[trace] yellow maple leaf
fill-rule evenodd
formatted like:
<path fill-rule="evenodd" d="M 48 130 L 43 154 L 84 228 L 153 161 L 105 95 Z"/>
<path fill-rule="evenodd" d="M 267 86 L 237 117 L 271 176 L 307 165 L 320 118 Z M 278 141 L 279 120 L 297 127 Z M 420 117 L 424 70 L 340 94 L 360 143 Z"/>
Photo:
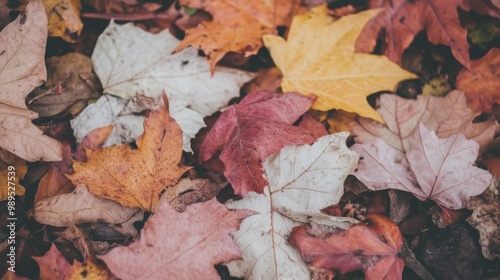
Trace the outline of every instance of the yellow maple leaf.
<path fill-rule="evenodd" d="M 360 53 L 355 53 L 354 44 L 364 25 L 382 10 L 370 10 L 351 15 L 345 16 L 337 20 L 327 14 L 326 4 L 315 8 L 306 14 L 294 17 L 287 41 L 277 35 L 263 35 L 265 45 L 269 50 L 274 61 L 283 74 L 282 88 L 284 92 L 294 91 L 306 94 L 312 93 L 318 96 L 318 99 L 311 108 L 324 111 L 332 109 L 339 109 L 360 114 L 362 116 L 383 122 L 378 113 L 368 104 L 366 97 L 375 92 L 385 90 L 392 90 L 399 80 L 417 77 L 413 74 L 404 70 L 383 56 Z"/>
<path fill-rule="evenodd" d="M 67 176 L 76 185 L 85 184 L 90 192 L 98 196 L 114 200 L 125 206 L 132 207 L 138 207 L 146 211 L 155 211 L 161 194 L 165 189 L 168 195 L 176 192 L 172 190 L 180 178 L 189 168 L 181 163 L 182 157 L 182 132 L 178 124 L 170 116 L 168 112 L 168 105 L 165 97 L 165 105 L 158 110 L 151 112 L 144 122 L 144 134 L 136 141 L 137 149 L 133 149 L 126 145 L 108 147 L 97 151 L 87 150 L 88 162 L 74 162 L 73 166 L 75 173 Z"/>

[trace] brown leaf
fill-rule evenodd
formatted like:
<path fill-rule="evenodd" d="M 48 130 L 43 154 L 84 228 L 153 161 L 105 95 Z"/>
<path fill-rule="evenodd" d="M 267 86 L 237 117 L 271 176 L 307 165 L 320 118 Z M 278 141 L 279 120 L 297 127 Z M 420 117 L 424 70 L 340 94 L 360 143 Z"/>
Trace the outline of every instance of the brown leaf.
<path fill-rule="evenodd" d="M 370 225 L 360 224 L 351 226 L 348 230 L 324 237 L 316 237 L 309 234 L 306 225 L 294 228 L 290 236 L 291 243 L 297 246 L 302 256 L 310 265 L 321 268 L 338 270 L 341 274 L 357 270 L 361 270 L 365 272 L 365 279 L 401 279 L 404 266 L 404 261 L 398 256 L 403 242 L 398 226 L 382 215 L 372 214 L 367 216 L 370 220 Z"/>
<path fill-rule="evenodd" d="M 24 97 L 36 86 L 41 84 L 46 77 L 46 72 L 44 62 L 45 48 L 47 37 L 47 21 L 44 8 L 40 0 L 35 0 L 28 4 L 25 11 L 19 15 L 17 19 L 6 27 L 0 32 L 0 117 L 2 121 L 0 125 L 0 147 L 28 161 L 54 161 L 61 160 L 62 148 L 58 142 L 46 136 L 43 136 L 41 131 L 30 121 L 37 117 L 36 113 L 26 109 Z"/>
<path fill-rule="evenodd" d="M 358 164 L 358 170 L 353 174 L 371 190 L 389 189 L 397 189 L 410 192 L 422 201 L 429 199 L 445 207 L 452 209 L 464 208 L 469 198 L 482 192 L 487 188 L 492 177 L 490 173 L 474 166 L 474 162 L 477 157 L 479 146 L 475 141 L 468 140 L 461 134 L 455 134 L 447 138 L 438 138 L 435 133 L 427 129 L 421 122 L 418 128 L 409 142 L 410 146 L 403 159 L 396 160 L 399 151 L 378 138 L 363 144 L 356 144 L 351 148 L 363 157 Z"/>
<path fill-rule="evenodd" d="M 110 147 L 95 151 L 87 151 L 88 162 L 75 162 L 73 167 L 76 173 L 68 176 L 75 185 L 84 184 L 88 187 L 89 191 L 99 196 L 117 201 L 125 206 L 138 207 L 147 211 L 152 211 L 156 208 L 162 191 L 174 186 L 185 171 L 190 169 L 181 163 L 182 155 L 182 131 L 175 121 L 171 118 L 168 112 L 168 103 L 165 99 L 164 106 L 158 110 L 151 112 L 144 124 L 144 133 L 136 142 L 138 148 L 134 150 L 129 145 Z"/>
<path fill-rule="evenodd" d="M 227 262 L 240 258 L 240 250 L 232 239 L 232 233 L 239 228 L 240 220 L 248 215 L 247 211 L 240 210 L 231 211 L 219 203 L 215 198 L 207 202 L 194 204 L 187 207 L 183 213 L 178 213 L 164 199 L 158 210 L 146 223 L 139 239 L 127 247 L 123 246 L 114 249 L 101 257 L 113 273 L 122 279 L 220 279 L 214 267 L 215 264 Z"/>
<path fill-rule="evenodd" d="M 500 74 L 500 49 L 496 48 L 492 48 L 485 56 L 480 59 L 472 61 L 470 70 L 462 69 L 457 77 L 456 87 L 465 91 L 469 102 L 470 107 L 476 110 L 480 110 L 484 112 L 491 112 L 493 104 L 500 104 L 500 79 L 497 78 Z"/>
<path fill-rule="evenodd" d="M 219 158 L 224 164 L 224 174 L 236 193 L 243 196 L 250 191 L 261 193 L 267 182 L 264 178 L 261 163 L 266 157 L 287 145 L 311 143 L 315 139 L 309 131 L 292 125 L 297 119 L 309 109 L 315 99 L 295 93 L 285 94 L 278 94 L 267 91 L 247 95 L 239 104 L 229 107 L 220 117 L 205 138 L 200 149 L 200 162 L 205 162 L 213 158 Z"/>

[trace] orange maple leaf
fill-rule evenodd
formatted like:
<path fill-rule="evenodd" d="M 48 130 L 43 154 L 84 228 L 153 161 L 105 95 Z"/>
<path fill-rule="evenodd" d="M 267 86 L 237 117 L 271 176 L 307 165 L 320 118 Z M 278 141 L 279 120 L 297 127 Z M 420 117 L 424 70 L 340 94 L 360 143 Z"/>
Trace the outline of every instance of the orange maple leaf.
<path fill-rule="evenodd" d="M 179 126 L 169 115 L 166 97 L 164 97 L 165 105 L 158 110 L 151 112 L 144 124 L 144 133 L 136 142 L 138 149 L 133 149 L 127 145 L 110 147 L 95 151 L 87 150 L 88 162 L 75 162 L 73 167 L 76 173 L 68 176 L 75 185 L 84 184 L 88 187 L 89 191 L 96 195 L 114 200 L 125 206 L 138 207 L 144 210 L 154 212 L 157 206 L 161 192 L 166 189 L 175 185 L 183 174 L 189 167 L 185 166 L 180 162 L 182 157 L 182 132 Z"/>

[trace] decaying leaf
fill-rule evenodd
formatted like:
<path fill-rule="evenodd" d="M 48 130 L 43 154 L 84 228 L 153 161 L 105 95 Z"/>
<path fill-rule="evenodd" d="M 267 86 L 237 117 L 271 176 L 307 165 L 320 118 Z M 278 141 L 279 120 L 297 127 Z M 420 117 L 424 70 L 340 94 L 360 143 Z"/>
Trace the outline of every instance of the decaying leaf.
<path fill-rule="evenodd" d="M 468 0 L 455 0 L 450 2 L 446 1 L 434 0 L 406 1 L 407 0 L 371 0 L 368 4 L 370 8 L 386 8 L 384 11 L 367 23 L 356 42 L 356 50 L 369 53 L 373 51 L 375 47 L 377 39 L 381 35 L 387 46 L 385 53 L 390 60 L 400 63 L 403 51 L 408 47 L 418 33 L 425 29 L 429 41 L 434 44 L 441 44 L 450 46 L 452 52 L 456 59 L 467 68 L 471 66 L 469 55 L 469 45 L 467 41 L 467 33 L 466 29 L 462 27 L 459 18 L 457 8 L 468 11 L 472 10 L 493 16 L 500 17 L 500 14 L 486 7 L 483 0 L 472 1 Z"/>
<path fill-rule="evenodd" d="M 71 121 L 71 123 L 77 142 L 81 142 L 84 137 L 91 131 L 98 128 L 110 125 L 114 125 L 114 129 L 105 142 L 104 147 L 126 144 L 135 141 L 138 137 L 144 133 L 143 125 L 145 116 L 140 114 L 144 111 L 149 110 L 156 110 L 161 106 L 161 102 L 159 98 L 153 98 L 142 95 L 135 96 L 128 100 L 110 95 L 104 95 L 98 99 L 96 103 L 91 104 L 77 117 Z M 184 106 L 177 106 L 173 103 L 169 102 L 169 111 L 173 119 L 178 123 L 182 130 L 183 146 L 183 151 L 192 152 L 191 145 L 191 140 L 201 128 L 205 126 L 202 116 L 198 113 Z"/>
<path fill-rule="evenodd" d="M 66 112 L 76 115 L 86 106 L 87 100 L 91 99 L 95 99 L 99 97 L 97 90 L 99 82 L 97 76 L 93 73 L 91 59 L 79 53 L 70 53 L 60 57 L 53 57 L 46 60 L 46 65 L 48 73 L 47 81 L 43 86 L 36 89 L 30 94 L 28 104 L 30 109 L 38 113 L 40 117 L 54 116 Z"/>
<path fill-rule="evenodd" d="M 181 106 L 189 108 L 199 113 L 204 117 L 212 114 L 221 108 L 227 105 L 230 99 L 238 96 L 241 85 L 252 78 L 252 74 L 239 70 L 221 67 L 211 76 L 209 67 L 204 59 L 198 56 L 197 52 L 193 47 L 172 55 L 171 53 L 180 42 L 166 30 L 156 34 L 146 32 L 130 23 L 121 26 L 112 22 L 98 40 L 92 58 L 95 70 L 102 83 L 104 92 L 128 99 L 136 95 L 141 94 L 151 97 L 159 97 L 165 90 L 173 107 Z"/>
<path fill-rule="evenodd" d="M 100 222 L 112 224 L 119 224 L 128 220 L 140 210 L 136 208 L 125 207 L 112 200 L 98 197 L 90 193 L 87 189 L 85 185 L 80 185 L 72 192 L 67 194 L 63 194 L 43 199 L 37 202 L 34 207 L 34 217 L 39 223 L 62 227 L 74 224 Z"/>
<path fill-rule="evenodd" d="M 12 195 L 13 191 L 15 195 L 22 196 L 25 192 L 25 188 L 18 182 L 23 178 L 27 171 L 27 166 L 25 161 L 20 159 L 16 157 L 17 159 L 13 162 L 8 163 L 0 160 L 0 182 L 1 186 L 5 186 L 0 190 L 0 201 L 7 200 L 10 195 Z M 15 169 L 9 170 L 9 166 L 11 166 Z M 15 193 L 14 189 L 8 187 L 15 187 Z"/>
<path fill-rule="evenodd" d="M 62 146 L 55 140 L 43 135 L 42 132 L 30 121 L 38 116 L 35 112 L 27 110 L 24 99 L 29 92 L 45 80 L 46 74 L 44 59 L 47 36 L 47 20 L 43 5 L 40 0 L 35 0 L 28 4 L 25 11 L 19 15 L 17 19 L 4 28 L 0 33 L 0 120 L 0 147 L 28 161 L 56 161 L 61 160 Z"/>
<path fill-rule="evenodd" d="M 492 259 L 500 257 L 500 228 L 499 224 L 500 220 L 500 206 L 499 202 L 500 197 L 499 193 L 500 189 L 500 179 L 496 176 L 491 182 L 490 186 L 483 194 L 471 198 L 467 204 L 467 208 L 473 210 L 472 215 L 467 220 L 467 222 L 477 229 L 480 234 L 479 242 L 481 245 L 483 255 L 488 259 Z"/>
<path fill-rule="evenodd" d="M 75 260 L 72 266 L 61 254 L 53 243 L 50 250 L 41 257 L 37 257 L 33 256 L 33 258 L 38 264 L 40 268 L 40 274 L 39 279 L 43 280 L 56 279 L 81 279 L 83 274 L 86 279 L 103 280 L 107 280 L 110 276 L 109 272 L 106 268 L 96 264 L 93 260 L 82 264 Z"/>
<path fill-rule="evenodd" d="M 365 279 L 370 280 L 389 279 L 402 279 L 402 274 L 404 266 L 404 261 L 398 256 L 403 243 L 402 237 L 397 225 L 389 219 L 383 216 L 375 214 L 371 214 L 367 216 L 370 221 L 370 225 L 362 224 L 357 224 L 352 226 L 347 230 L 324 236 L 316 237 L 309 234 L 306 225 L 299 227 L 293 229 L 290 237 L 292 244 L 298 247 L 302 256 L 310 265 L 321 268 L 337 270 L 342 274 L 357 270 L 362 270 L 365 274 Z"/>
<path fill-rule="evenodd" d="M 464 134 L 467 139 L 471 139 L 477 141 L 482 148 L 494 138 L 496 122 L 491 119 L 481 123 L 473 123 L 474 118 L 481 113 L 468 108 L 464 92 L 456 90 L 451 92 L 443 98 L 439 97 L 427 96 L 418 95 L 417 100 L 406 99 L 390 94 L 383 94 L 380 98 L 380 106 L 377 110 L 385 122 L 385 126 L 377 122 L 363 118 L 358 118 L 351 125 L 357 143 L 365 143 L 376 138 L 381 138 L 392 147 L 401 152 L 396 155 L 400 158 L 410 148 L 410 140 L 416 130 L 417 130 L 419 123 L 423 123 L 428 128 L 436 133 L 438 137 L 443 138 L 449 137 L 454 134 L 460 133 Z"/>
<path fill-rule="evenodd" d="M 492 48 L 485 56 L 480 59 L 472 61 L 470 70 L 462 69 L 457 78 L 456 87 L 465 91 L 471 108 L 485 112 L 491 112 L 493 104 L 500 104 L 500 79 L 497 78 L 500 74 L 500 49 L 496 48 Z"/>
<path fill-rule="evenodd" d="M 167 188 L 167 192 L 175 192 L 172 188 L 188 168 L 181 163 L 182 155 L 182 142 L 181 129 L 170 116 L 166 107 L 167 103 L 158 110 L 151 112 L 144 122 L 144 133 L 136 142 L 138 148 L 134 150 L 128 145 L 110 147 L 95 151 L 87 151 L 88 162 L 75 162 L 73 167 L 76 173 L 68 176 L 75 185 L 85 184 L 91 193 L 99 196 L 117 201 L 124 206 L 138 207 L 146 211 L 152 211 L 156 209 L 161 192 Z"/>
<path fill-rule="evenodd" d="M 388 189 L 397 189 L 410 192 L 422 201 L 430 199 L 443 206 L 452 209 L 458 209 L 466 207 L 466 203 L 470 197 L 482 193 L 489 185 L 492 175 L 486 171 L 474 166 L 474 162 L 478 154 L 479 145 L 474 140 L 468 140 L 461 134 L 454 134 L 447 138 L 439 138 L 421 123 L 409 142 L 410 146 L 403 159 L 396 159 L 400 151 L 389 145 L 381 139 L 377 138 L 363 144 L 356 144 L 351 148 L 360 154 L 362 158 L 354 175 L 369 188 L 373 190 Z"/>
<path fill-rule="evenodd" d="M 239 249 L 231 238 L 232 233 L 239 228 L 240 220 L 248 215 L 248 211 L 231 211 L 214 199 L 210 201 L 189 205 L 183 213 L 179 213 L 163 200 L 154 216 L 150 217 L 141 232 L 140 238 L 127 247 L 123 246 L 113 249 L 105 255 L 100 256 L 115 275 L 124 280 L 131 279 L 220 279 L 214 267 L 215 264 L 228 262 L 241 257 Z"/>
<path fill-rule="evenodd" d="M 262 44 L 262 35 L 267 34 L 277 34 L 277 26 L 286 26 L 292 16 L 300 11 L 298 5 L 301 1 L 293 0 L 276 0 L 268 1 L 262 0 L 250 1 L 240 0 L 228 2 L 221 0 L 181 0 L 179 4 L 192 8 L 201 9 L 210 13 L 213 17 L 213 21 L 205 21 L 193 28 L 186 30 L 186 36 L 176 49 L 178 51 L 183 49 L 191 45 L 203 51 L 206 55 L 209 61 L 212 71 L 214 71 L 216 63 L 228 52 L 244 53 L 247 56 L 257 53 Z"/>
<path fill-rule="evenodd" d="M 283 74 L 282 88 L 284 92 L 293 91 L 308 94 L 312 93 L 318 96 L 318 100 L 313 104 L 313 109 L 322 110 L 340 109 L 382 122 L 382 120 L 375 110 L 365 101 L 367 96 L 378 91 L 387 90 L 392 90 L 399 81 L 404 79 L 415 78 L 413 74 L 402 69 L 383 56 L 355 53 L 354 48 L 354 43 L 364 24 L 378 13 L 377 9 L 346 16 L 336 20 L 328 15 L 326 6 L 319 6 L 306 14 L 294 17 L 287 41 L 280 37 L 268 35 L 264 36 L 265 45 L 270 50 L 272 58 Z"/>
<path fill-rule="evenodd" d="M 295 93 L 283 95 L 267 91 L 247 95 L 239 104 L 232 106 L 225 110 L 211 129 L 202 144 L 200 151 L 200 159 L 202 163 L 214 158 L 218 158 L 224 163 L 224 174 L 236 193 L 243 196 L 252 191 L 261 193 L 268 182 L 263 178 L 261 162 L 268 156 L 287 145 L 310 143 L 315 139 L 309 131 L 292 125 L 298 118 L 308 110 L 315 99 Z"/>
<path fill-rule="evenodd" d="M 264 194 L 250 192 L 241 200 L 229 202 L 225 205 L 232 209 L 249 209 L 258 213 L 247 218 L 242 222 L 240 230 L 235 233 L 234 239 L 242 251 L 243 260 L 234 261 L 228 265 L 232 275 L 249 279 L 309 279 L 309 273 L 299 254 L 288 242 L 287 237 L 294 226 L 298 226 L 300 222 L 314 221 L 320 223 L 345 228 L 351 223 L 355 223 L 351 218 L 333 217 L 320 213 L 320 210 L 338 202 L 343 193 L 343 183 L 348 174 L 354 170 L 359 156 L 348 149 L 345 143 L 348 133 L 340 133 L 321 137 L 313 145 L 288 146 L 268 157 L 263 164 L 266 176 L 269 181 L 269 186 L 264 189 Z"/>

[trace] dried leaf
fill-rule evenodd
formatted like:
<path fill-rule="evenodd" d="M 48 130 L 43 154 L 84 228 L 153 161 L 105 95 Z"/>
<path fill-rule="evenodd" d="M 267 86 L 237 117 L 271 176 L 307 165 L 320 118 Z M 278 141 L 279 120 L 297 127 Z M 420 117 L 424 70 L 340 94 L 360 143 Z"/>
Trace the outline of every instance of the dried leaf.
<path fill-rule="evenodd" d="M 466 139 L 462 134 L 455 134 L 447 138 L 438 138 L 435 133 L 427 129 L 421 122 L 410 141 L 410 147 L 403 159 L 395 160 L 400 152 L 380 139 L 376 138 L 364 144 L 356 144 L 351 148 L 360 154 L 362 158 L 354 175 L 369 188 L 373 190 L 388 189 L 397 189 L 410 192 L 422 201 L 429 199 L 445 207 L 452 209 L 464 208 L 469 198 L 482 192 L 487 188 L 492 177 L 489 172 L 473 166 L 478 153 L 479 146 L 475 141 Z"/>
<path fill-rule="evenodd" d="M 215 264 L 231 261 L 240 257 L 240 253 L 238 248 L 231 239 L 232 233 L 237 230 L 241 219 L 248 215 L 248 211 L 230 211 L 214 199 L 213 199 L 207 202 L 189 205 L 183 213 L 178 213 L 166 201 L 162 201 L 156 214 L 148 219 L 141 233 L 140 238 L 127 247 L 123 246 L 113 249 L 105 255 L 100 256 L 115 275 L 124 280 L 131 279 L 220 279 L 214 267 Z"/>
<path fill-rule="evenodd" d="M 2 120 L 0 128 L 0 147 L 28 161 L 56 161 L 61 160 L 62 146 L 56 141 L 47 136 L 43 136 L 41 131 L 30 121 L 37 117 L 36 113 L 26 109 L 24 98 L 35 87 L 41 84 L 46 79 L 46 72 L 44 62 L 45 48 L 47 36 L 47 21 L 44 9 L 40 0 L 35 0 L 28 4 L 25 11 L 19 15 L 17 19 L 6 27 L 0 32 L 0 116 Z"/>
<path fill-rule="evenodd" d="M 244 196 L 250 191 L 261 193 L 267 182 L 262 176 L 262 168 L 261 163 L 266 157 L 287 145 L 309 143 L 314 142 L 314 137 L 306 130 L 292 125 L 300 116 L 306 112 L 314 101 L 314 98 L 292 93 L 285 95 L 264 91 L 246 96 L 239 104 L 230 107 L 224 111 L 207 135 L 200 149 L 200 162 L 205 162 L 213 158 L 218 158 L 224 163 L 224 174 L 236 193 Z"/>
<path fill-rule="evenodd" d="M 268 35 L 264 36 L 265 45 L 269 50 L 274 61 L 283 74 L 283 80 L 282 85 L 283 91 L 295 91 L 307 94 L 312 93 L 319 96 L 312 109 L 323 110 L 340 109 L 358 114 L 381 122 L 382 120 L 375 110 L 366 101 L 367 96 L 378 91 L 387 90 L 392 90 L 399 81 L 404 79 L 415 78 L 413 74 L 402 69 L 383 56 L 354 53 L 354 42 L 364 24 L 379 12 L 372 10 L 352 15 L 346 16 L 336 20 L 328 15 L 326 6 L 321 6 L 304 15 L 294 17 L 287 41 L 280 37 Z"/>
<path fill-rule="evenodd" d="M 293 229 L 290 237 L 291 243 L 298 247 L 303 258 L 309 262 L 312 266 L 328 269 L 338 270 L 341 274 L 357 270 L 362 270 L 365 274 L 365 279 L 369 280 L 388 279 L 402 279 L 402 274 L 404 266 L 404 261 L 399 256 L 400 251 L 403 243 L 401 234 L 396 224 L 389 219 L 383 216 L 375 214 L 371 214 L 367 217 L 371 220 L 369 225 L 361 224 L 353 225 L 349 229 L 324 237 L 316 237 L 309 234 L 305 225 Z"/>
<path fill-rule="evenodd" d="M 345 228 L 351 223 L 355 223 L 354 219 L 327 216 L 319 211 L 324 208 L 338 202 L 343 192 L 343 183 L 348 174 L 354 170 L 358 157 L 354 152 L 349 151 L 345 143 L 348 133 L 340 133 L 333 135 L 329 135 L 319 138 L 313 145 L 288 146 L 268 157 L 263 164 L 266 176 L 269 181 L 269 186 L 264 189 L 264 195 L 250 192 L 241 200 L 229 202 L 225 205 L 232 209 L 249 209 L 258 213 L 247 218 L 242 222 L 240 230 L 235 233 L 234 239 L 242 251 L 243 260 L 231 262 L 228 266 L 232 275 L 249 279 L 308 279 L 310 273 L 297 251 L 289 245 L 287 238 L 292 228 L 302 222 L 314 221 L 322 224 L 335 225 Z"/>
<path fill-rule="evenodd" d="M 74 162 L 75 174 L 68 176 L 75 185 L 85 184 L 92 193 L 99 196 L 117 201 L 124 206 L 138 207 L 146 211 L 152 211 L 156 209 L 161 192 L 167 188 L 167 192 L 176 192 L 172 189 L 184 172 L 189 169 L 181 163 L 182 155 L 182 141 L 180 128 L 170 116 L 164 104 L 159 110 L 151 112 L 144 122 L 144 133 L 136 142 L 138 148 L 134 150 L 127 145 L 110 147 L 95 151 L 87 151 L 88 162 Z"/>

